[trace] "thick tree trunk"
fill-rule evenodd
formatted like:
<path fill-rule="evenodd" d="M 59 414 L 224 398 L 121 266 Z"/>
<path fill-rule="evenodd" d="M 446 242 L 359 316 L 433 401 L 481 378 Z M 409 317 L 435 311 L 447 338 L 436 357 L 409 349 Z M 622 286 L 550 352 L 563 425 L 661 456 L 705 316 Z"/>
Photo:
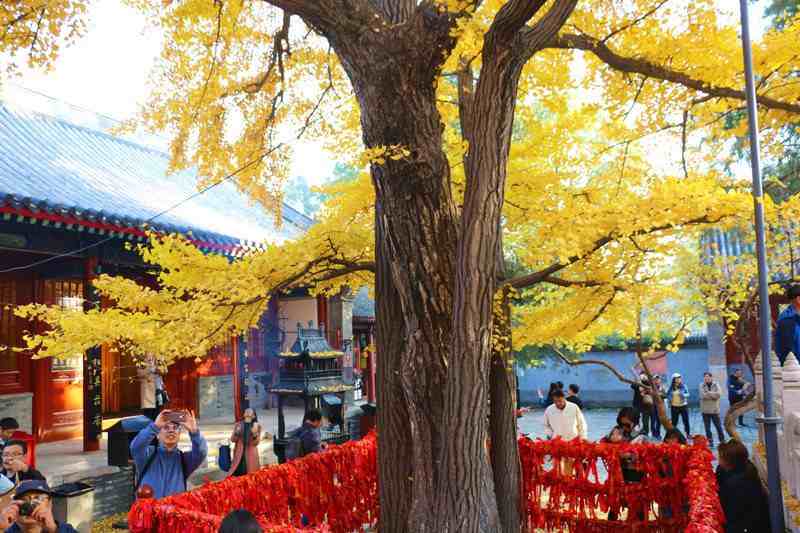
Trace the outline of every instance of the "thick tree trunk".
<path fill-rule="evenodd" d="M 453 479 L 443 479 L 439 460 L 446 440 L 452 437 L 444 432 L 444 393 L 450 373 L 447 365 L 452 351 L 453 278 L 457 235 L 457 210 L 451 196 L 449 166 L 442 149 L 442 126 L 435 102 L 435 72 L 422 69 L 413 61 L 397 61 L 403 51 L 387 51 L 390 57 L 375 57 L 367 47 L 349 52 L 357 56 L 347 67 L 360 104 L 365 144 L 370 147 L 401 147 L 411 154 L 398 160 L 387 157 L 384 164 L 372 164 L 372 177 L 376 192 L 376 264 L 379 373 L 379 467 L 381 531 L 388 533 L 411 531 L 437 533 L 436 497 L 444 485 L 459 483 Z"/>
<path fill-rule="evenodd" d="M 398 297 L 391 276 L 387 274 L 388 264 L 376 272 L 376 294 L 377 340 L 379 359 L 376 370 L 377 394 L 378 455 L 379 497 L 381 504 L 381 531 L 394 532 L 407 531 L 414 482 L 413 475 L 414 464 L 413 443 L 409 441 L 412 435 L 407 404 L 399 376 L 402 369 L 406 338 L 402 329 L 396 325 L 404 323 Z M 384 242 L 382 226 L 376 224 L 376 244 Z M 429 469 L 423 471 L 419 479 L 423 479 L 427 472 L 428 481 L 433 481 Z M 378 255 L 386 258 L 388 253 L 384 252 Z M 380 205 L 375 216 L 380 217 Z"/>
<path fill-rule="evenodd" d="M 408 531 L 438 533 L 494 533 L 500 529 L 492 468 L 485 446 L 488 433 L 491 345 L 496 269 L 496 252 L 501 232 L 500 217 L 518 79 L 525 59 L 524 51 L 511 52 L 516 34 L 545 2 L 514 0 L 502 8 L 488 35 L 474 105 L 469 106 L 469 152 L 465 160 L 468 179 L 460 220 L 452 197 L 449 165 L 443 150 L 443 126 L 436 105 L 436 86 L 442 64 L 454 44 L 452 15 L 411 2 L 356 3 L 347 15 L 329 10 L 330 2 L 291 5 L 304 8 L 303 18 L 330 41 L 350 79 L 359 104 L 365 146 L 408 151 L 409 155 L 397 158 L 389 154 L 370 168 L 376 193 L 376 267 L 378 311 L 378 348 L 381 359 L 379 432 L 392 428 L 379 439 L 381 532 Z M 496 406 L 506 412 L 500 416 L 498 467 L 507 468 L 514 458 L 513 382 L 506 376 L 505 384 L 498 379 Z M 380 14 L 368 12 L 377 4 L 398 25 L 384 25 Z"/>
<path fill-rule="evenodd" d="M 501 307 L 503 318 L 495 323 L 495 344 L 493 348 L 490 376 L 490 455 L 500 521 L 499 531 L 503 533 L 519 533 L 521 526 L 520 504 L 521 500 L 521 469 L 517 439 L 516 402 L 516 383 L 510 358 L 511 312 L 507 291 L 504 291 Z"/>

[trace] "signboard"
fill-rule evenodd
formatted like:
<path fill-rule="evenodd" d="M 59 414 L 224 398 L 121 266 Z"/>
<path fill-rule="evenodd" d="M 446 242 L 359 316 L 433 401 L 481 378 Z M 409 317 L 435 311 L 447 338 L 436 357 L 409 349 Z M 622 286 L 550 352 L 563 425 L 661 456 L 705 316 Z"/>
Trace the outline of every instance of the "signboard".
<path fill-rule="evenodd" d="M 87 351 L 84 358 L 84 366 L 83 370 L 84 384 L 84 408 L 85 430 L 85 439 L 91 441 L 100 441 L 102 433 L 102 383 L 101 360 L 101 350 L 98 346 Z"/>
<path fill-rule="evenodd" d="M 84 396 L 83 406 L 84 428 L 84 451 L 94 451 L 99 450 L 102 433 L 102 359 L 100 346 L 96 346 L 85 353 L 83 360 L 83 388 Z M 98 262 L 96 258 L 88 258 L 85 265 L 84 302 L 85 309 L 90 309 L 100 304 L 99 296 L 91 282 L 94 278 L 98 270 Z"/>

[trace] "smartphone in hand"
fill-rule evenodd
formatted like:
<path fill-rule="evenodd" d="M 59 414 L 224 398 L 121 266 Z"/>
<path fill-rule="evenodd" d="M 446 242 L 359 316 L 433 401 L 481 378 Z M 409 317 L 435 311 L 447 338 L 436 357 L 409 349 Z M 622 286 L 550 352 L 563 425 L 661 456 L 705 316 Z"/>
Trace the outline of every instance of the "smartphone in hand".
<path fill-rule="evenodd" d="M 165 414 L 165 418 L 170 422 L 178 424 L 184 424 L 186 420 L 187 414 L 186 410 L 173 410 L 175 411 L 170 411 Z"/>

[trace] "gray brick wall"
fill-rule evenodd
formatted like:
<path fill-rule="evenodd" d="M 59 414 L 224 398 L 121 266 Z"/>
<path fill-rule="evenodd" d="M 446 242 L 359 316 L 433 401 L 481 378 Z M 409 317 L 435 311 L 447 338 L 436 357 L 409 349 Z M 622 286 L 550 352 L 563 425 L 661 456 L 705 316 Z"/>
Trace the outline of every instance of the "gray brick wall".
<path fill-rule="evenodd" d="M 0 395 L 0 418 L 7 417 L 12 417 L 16 418 L 20 425 L 21 430 L 32 434 L 32 405 L 33 393 L 21 393 L 19 394 L 14 394 Z"/>

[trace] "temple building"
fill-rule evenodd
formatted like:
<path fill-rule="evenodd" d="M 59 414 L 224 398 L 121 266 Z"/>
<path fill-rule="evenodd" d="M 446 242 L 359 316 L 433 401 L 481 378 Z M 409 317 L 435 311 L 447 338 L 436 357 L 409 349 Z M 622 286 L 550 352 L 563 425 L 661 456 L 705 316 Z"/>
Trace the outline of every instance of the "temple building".
<path fill-rule="evenodd" d="M 33 325 L 13 315 L 14 308 L 31 302 L 80 308 L 94 297 L 89 280 L 101 273 L 122 275 L 152 286 L 155 278 L 138 256 L 124 245 L 145 241 L 145 228 L 185 235 L 207 253 L 224 254 L 232 259 L 264 242 L 276 242 L 301 236 L 314 221 L 288 205 L 283 205 L 281 225 L 275 225 L 274 217 L 249 201 L 228 181 L 203 194 L 198 194 L 196 173 L 188 172 L 168 173 L 169 157 L 162 150 L 105 133 L 115 124 L 109 119 L 44 99 L 33 106 L 0 102 L 0 346 L 6 347 L 0 354 L 0 416 L 14 416 L 40 443 L 84 436 L 84 449 L 95 449 L 103 419 L 139 412 L 140 402 L 136 368 L 130 357 L 106 345 L 84 354 L 64 354 L 65 358 L 33 360 L 31 354 L 12 350 L 22 345 L 22 334 Z M 266 315 L 246 339 L 233 339 L 199 363 L 185 359 L 170 366 L 166 381 L 172 405 L 193 408 L 203 417 L 232 413 L 235 393 L 245 396 L 252 402 L 269 402 L 267 391 L 280 364 L 277 354 L 293 345 L 295 324 L 313 321 L 323 327 L 332 346 L 349 354 L 342 362 L 352 368 L 352 298 L 345 295 L 329 299 L 309 296 L 308 291 L 300 290 L 273 300 Z M 245 358 L 244 393 L 233 375 L 237 354 Z"/>

